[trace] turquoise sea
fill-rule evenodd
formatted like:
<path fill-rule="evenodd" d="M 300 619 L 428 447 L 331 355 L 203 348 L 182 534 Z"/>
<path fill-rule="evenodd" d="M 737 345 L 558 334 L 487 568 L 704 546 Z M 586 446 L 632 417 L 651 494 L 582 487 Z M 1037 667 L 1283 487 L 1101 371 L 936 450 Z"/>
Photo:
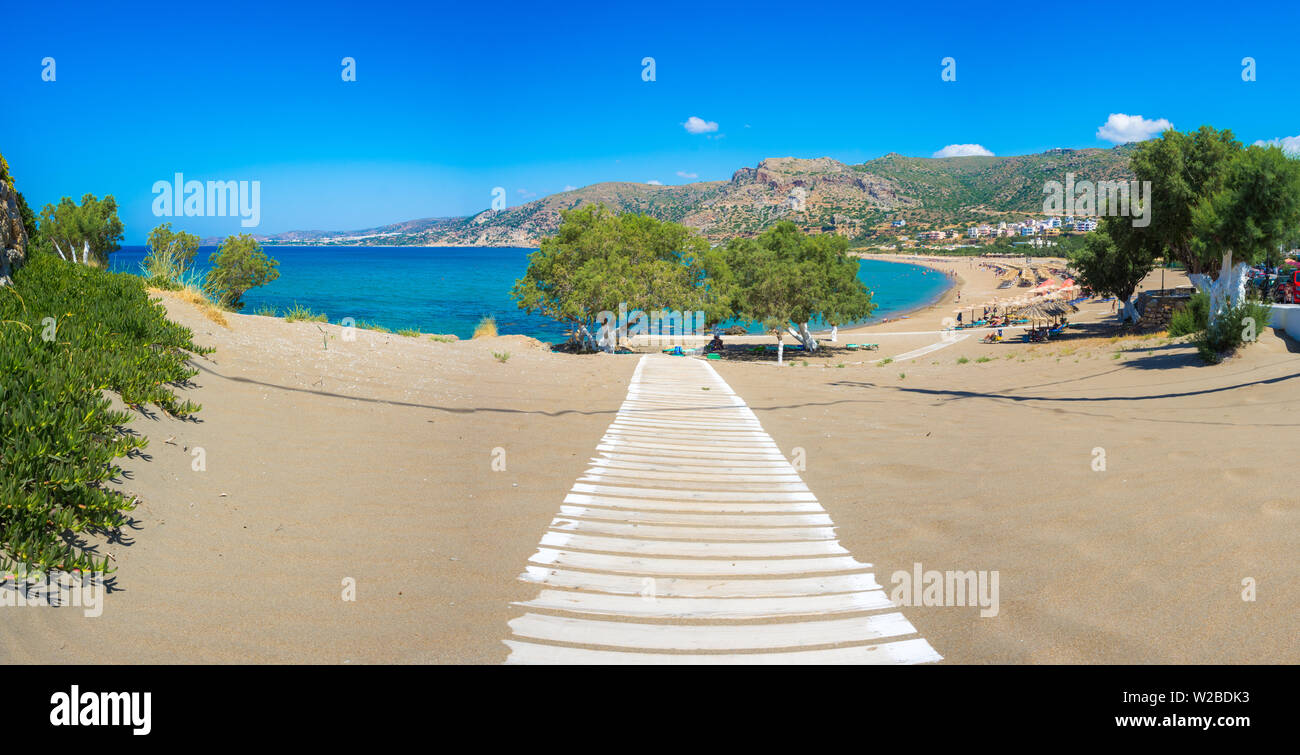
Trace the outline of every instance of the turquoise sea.
<path fill-rule="evenodd" d="M 511 286 L 524 273 L 531 248 L 341 247 L 264 246 L 265 251 L 279 262 L 280 279 L 246 294 L 244 314 L 269 306 L 281 314 L 295 303 L 326 314 L 332 323 L 347 317 L 379 324 L 391 329 L 410 328 L 429 333 L 451 333 L 466 339 L 483 316 L 493 316 L 502 334 L 523 334 L 554 343 L 565 339 L 565 327 L 551 320 L 521 312 L 509 297 Z M 946 276 L 915 265 L 862 259 L 858 275 L 872 291 L 878 307 L 870 321 L 894 316 L 937 299 L 951 284 Z M 126 246 L 109 257 L 111 270 L 139 274 L 146 247 Z M 196 256 L 198 271 L 203 271 L 213 247 L 202 247 Z"/>

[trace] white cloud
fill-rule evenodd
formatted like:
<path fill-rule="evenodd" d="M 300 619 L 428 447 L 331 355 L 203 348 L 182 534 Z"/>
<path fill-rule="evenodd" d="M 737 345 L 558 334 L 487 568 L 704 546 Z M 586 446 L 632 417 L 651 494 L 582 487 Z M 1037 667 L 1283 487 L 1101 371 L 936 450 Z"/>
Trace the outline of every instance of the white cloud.
<path fill-rule="evenodd" d="M 661 186 L 662 184 L 661 182 L 657 180 L 652 179 L 645 182 L 648 184 L 651 185 Z"/>
<path fill-rule="evenodd" d="M 698 179 L 698 174 L 696 173 L 688 172 L 680 170 L 676 172 L 676 175 L 682 178 L 689 179 Z"/>
<path fill-rule="evenodd" d="M 565 192 L 573 191 L 577 189 L 578 188 L 572 185 L 567 185 L 563 188 Z"/>
<path fill-rule="evenodd" d="M 1106 122 L 1097 132 L 1096 137 L 1118 144 L 1148 140 L 1173 127 L 1171 122 L 1163 118 L 1153 120 L 1147 119 L 1140 115 L 1131 116 L 1121 113 L 1111 113 Z"/>
<path fill-rule="evenodd" d="M 690 116 L 683 125 L 687 132 L 693 134 L 701 134 L 715 132 L 719 129 L 717 122 L 706 121 L 696 116 Z"/>
<path fill-rule="evenodd" d="M 1256 141 L 1253 145 L 1262 147 L 1275 146 L 1279 147 L 1287 154 L 1293 156 L 1300 156 L 1300 135 L 1296 136 L 1284 137 Z"/>
<path fill-rule="evenodd" d="M 994 156 L 994 153 L 979 144 L 950 144 L 933 154 L 932 157 L 937 158 L 957 157 L 966 156 Z"/>

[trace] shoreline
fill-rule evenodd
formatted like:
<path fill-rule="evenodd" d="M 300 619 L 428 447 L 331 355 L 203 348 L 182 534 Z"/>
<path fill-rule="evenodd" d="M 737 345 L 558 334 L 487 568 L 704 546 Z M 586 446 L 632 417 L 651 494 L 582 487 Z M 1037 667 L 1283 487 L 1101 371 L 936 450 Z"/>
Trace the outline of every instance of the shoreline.
<path fill-rule="evenodd" d="M 888 325 L 913 318 L 917 315 L 954 301 L 956 291 L 962 290 L 967 281 L 954 270 L 947 270 L 941 265 L 918 259 L 897 259 L 898 255 L 887 255 L 849 251 L 855 259 L 873 259 L 899 264 L 906 264 L 943 273 L 948 282 L 943 290 L 927 298 L 905 306 L 882 319 L 869 319 L 863 322 L 839 326 L 839 332 L 857 332 Z M 388 249 L 518 249 L 535 251 L 536 247 L 474 246 L 449 245 L 441 246 L 398 245 L 365 245 Z M 268 244 L 263 246 L 274 248 L 328 249 L 336 247 L 340 249 L 357 248 L 343 245 L 291 244 Z M 562 336 L 556 340 L 525 332 L 513 333 L 501 332 L 501 335 L 518 335 L 555 346 L 567 342 Z M 111 254 L 138 254 L 147 250 L 147 245 L 130 244 Z M 375 324 L 395 333 L 405 328 L 401 325 L 391 325 L 376 319 Z M 291 297 L 293 304 L 285 303 L 276 306 L 276 318 L 285 319 L 280 310 L 297 304 L 298 299 Z M 824 336 L 830 334 L 830 327 L 811 330 L 815 335 Z M 420 331 L 418 335 L 446 335 L 443 331 Z M 143 277 L 140 271 L 128 269 L 115 271 Z M 250 308 L 234 314 L 261 316 Z M 769 337 L 768 333 L 756 332 L 742 337 Z M 465 336 L 454 335 L 460 340 L 468 340 Z M 335 325 L 340 323 L 326 320 Z M 109 269 L 112 269 L 111 256 Z"/>
<path fill-rule="evenodd" d="M 967 285 L 967 281 L 955 270 L 947 270 L 937 264 L 928 264 L 922 260 L 897 260 L 894 255 L 885 255 L 873 253 L 851 252 L 858 259 L 869 259 L 900 264 L 908 264 L 942 272 L 950 282 L 948 286 L 936 296 L 913 307 L 909 307 L 890 317 L 877 321 L 842 327 L 841 332 L 858 332 L 873 327 L 910 319 L 915 315 L 951 302 L 955 304 L 956 292 L 960 291 Z M 830 332 L 826 330 L 817 332 Z"/>

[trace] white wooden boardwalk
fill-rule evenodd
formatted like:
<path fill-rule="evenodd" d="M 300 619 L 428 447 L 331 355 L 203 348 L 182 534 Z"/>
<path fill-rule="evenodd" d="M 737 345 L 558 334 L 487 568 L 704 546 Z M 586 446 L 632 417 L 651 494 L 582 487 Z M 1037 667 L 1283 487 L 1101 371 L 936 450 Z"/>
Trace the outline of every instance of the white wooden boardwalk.
<path fill-rule="evenodd" d="M 541 588 L 534 599 L 516 604 L 527 612 L 510 622 L 509 663 L 576 664 L 904 664 L 940 661 L 941 657 L 890 602 L 867 564 L 858 561 L 837 542 L 830 518 L 744 402 L 704 360 L 655 355 L 641 358 L 621 409 L 597 447 L 597 456 L 569 493 L 520 578 Z"/>

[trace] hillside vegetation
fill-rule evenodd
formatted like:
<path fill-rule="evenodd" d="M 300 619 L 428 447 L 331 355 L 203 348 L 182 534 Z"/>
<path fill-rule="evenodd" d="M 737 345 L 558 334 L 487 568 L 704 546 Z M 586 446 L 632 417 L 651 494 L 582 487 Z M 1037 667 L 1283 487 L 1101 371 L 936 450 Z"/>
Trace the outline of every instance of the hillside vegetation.
<path fill-rule="evenodd" d="M 1064 181 L 1067 171 L 1080 180 L 1130 179 L 1130 146 L 1107 149 L 1054 150 L 1034 155 L 997 157 L 917 158 L 892 154 L 855 166 L 831 159 L 769 158 L 735 172 L 729 181 L 700 182 L 676 186 L 607 182 L 556 194 L 498 212 L 487 210 L 473 216 L 414 220 L 371 229 L 343 232 L 297 231 L 258 239 L 272 243 L 513 246 L 533 246 L 559 229 L 561 211 L 602 203 L 617 212 L 633 212 L 695 228 L 715 244 L 735 237 L 752 237 L 785 219 L 804 230 L 832 231 L 850 238 L 871 238 L 877 225 L 893 219 L 936 225 L 990 221 L 1042 211 L 1044 181 Z"/>

